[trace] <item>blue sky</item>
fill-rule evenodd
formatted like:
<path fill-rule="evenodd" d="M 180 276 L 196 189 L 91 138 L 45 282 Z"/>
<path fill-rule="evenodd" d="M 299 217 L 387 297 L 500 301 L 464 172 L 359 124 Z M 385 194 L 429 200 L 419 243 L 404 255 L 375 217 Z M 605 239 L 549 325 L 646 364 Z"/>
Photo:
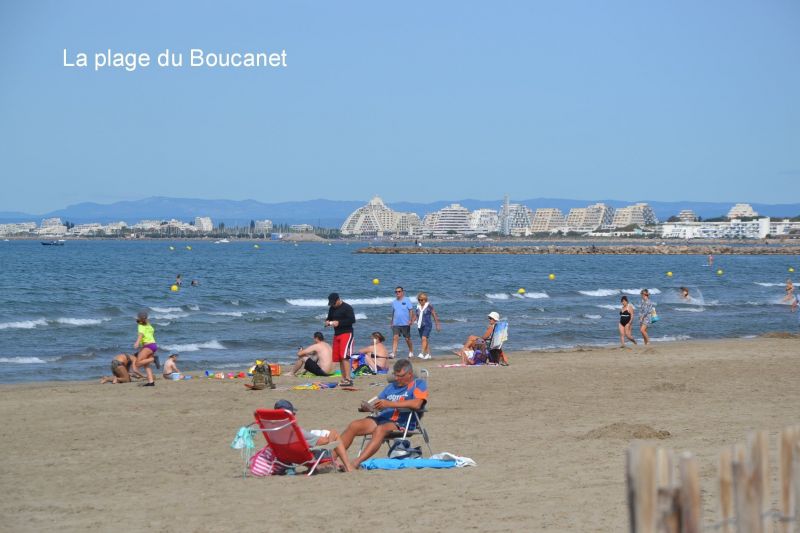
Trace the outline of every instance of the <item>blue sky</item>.
<path fill-rule="evenodd" d="M 800 202 L 800 1 L 611 1 L 383 2 L 365 1 L 101 2 L 4 0 L 0 5 L 0 153 L 0 210 L 40 213 L 82 201 L 109 202 L 153 196 L 241 199 L 250 198 L 266 202 L 320 198 L 359 200 L 378 193 L 388 201 L 428 201 L 459 198 L 550 197 L 584 199 Z M 134 72 L 64 68 L 61 52 L 135 51 L 156 54 L 165 48 L 186 52 L 193 47 L 211 51 L 287 51 L 288 69 L 145 69 Z"/>

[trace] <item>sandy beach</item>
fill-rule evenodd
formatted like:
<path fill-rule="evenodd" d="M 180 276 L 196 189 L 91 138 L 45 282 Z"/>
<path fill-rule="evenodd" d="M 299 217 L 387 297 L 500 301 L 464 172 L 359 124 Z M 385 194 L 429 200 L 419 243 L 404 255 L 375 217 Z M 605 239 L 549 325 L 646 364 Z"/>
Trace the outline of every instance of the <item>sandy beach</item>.
<path fill-rule="evenodd" d="M 748 430 L 767 429 L 773 436 L 786 425 L 800 423 L 799 337 L 777 334 L 757 339 L 663 343 L 631 349 L 586 349 L 567 352 L 514 353 L 509 367 L 438 368 L 442 361 L 419 362 L 431 371 L 429 412 L 426 419 L 434 452 L 447 451 L 473 458 L 479 466 L 461 469 L 382 472 L 243 479 L 240 455 L 228 446 L 239 427 L 252 421 L 252 412 L 285 396 L 299 409 L 298 419 L 305 428 L 343 428 L 357 416 L 358 401 L 376 395 L 385 377 L 360 377 L 357 391 L 245 391 L 241 381 L 197 379 L 181 382 L 158 381 L 154 390 L 135 385 L 101 386 L 95 382 L 10 385 L 0 387 L 0 450 L 0 531 L 219 531 L 312 530 L 339 531 L 411 528 L 418 531 L 624 531 L 627 527 L 624 482 L 624 450 L 634 438 L 650 439 L 677 451 L 691 450 L 699 459 L 707 524 L 716 519 L 716 460 L 721 447 L 743 441 Z M 301 383 L 301 379 L 284 376 L 276 379 L 281 389 Z"/>

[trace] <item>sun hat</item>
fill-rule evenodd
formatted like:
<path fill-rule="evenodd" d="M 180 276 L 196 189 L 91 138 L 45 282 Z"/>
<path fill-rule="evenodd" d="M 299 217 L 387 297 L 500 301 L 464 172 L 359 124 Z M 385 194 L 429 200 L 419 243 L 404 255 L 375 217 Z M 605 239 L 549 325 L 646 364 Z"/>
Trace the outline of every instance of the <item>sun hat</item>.
<path fill-rule="evenodd" d="M 488 318 L 494 319 L 495 321 L 499 321 L 500 319 L 500 314 L 494 311 L 487 314 Z"/>
<path fill-rule="evenodd" d="M 285 399 L 279 399 L 274 405 L 274 409 L 283 409 L 288 411 L 292 413 L 296 413 L 296 409 L 291 402 Z"/>

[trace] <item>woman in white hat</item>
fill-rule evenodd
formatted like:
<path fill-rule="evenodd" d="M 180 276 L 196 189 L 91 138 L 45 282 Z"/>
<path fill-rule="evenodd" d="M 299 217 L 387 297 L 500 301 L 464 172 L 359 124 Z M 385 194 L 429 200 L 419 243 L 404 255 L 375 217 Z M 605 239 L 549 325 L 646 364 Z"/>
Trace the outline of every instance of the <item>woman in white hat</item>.
<path fill-rule="evenodd" d="M 480 343 L 484 343 L 489 342 L 493 334 L 495 328 L 500 319 L 500 315 L 496 311 L 492 311 L 487 316 L 489 323 L 485 332 L 482 336 L 469 335 L 461 350 L 455 352 L 461 359 L 463 364 L 468 365 L 472 365 L 480 361 L 476 361 L 475 356 L 475 346 Z"/>

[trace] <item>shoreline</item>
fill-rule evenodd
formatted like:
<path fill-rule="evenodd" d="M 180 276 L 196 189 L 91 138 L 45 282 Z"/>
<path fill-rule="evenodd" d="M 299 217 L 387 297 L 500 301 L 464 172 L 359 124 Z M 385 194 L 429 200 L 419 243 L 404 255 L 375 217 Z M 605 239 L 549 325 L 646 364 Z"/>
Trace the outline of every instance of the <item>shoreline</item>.
<path fill-rule="evenodd" d="M 509 367 L 440 368 L 437 361 L 414 362 L 430 370 L 428 414 L 424 417 L 434 453 L 445 451 L 475 459 L 476 467 L 439 471 L 366 472 L 243 479 L 240 453 L 228 447 L 238 428 L 252 421 L 252 412 L 285 397 L 296 406 L 302 427 L 343 430 L 350 421 L 363 417 L 356 410 L 360 401 L 375 395 L 386 383 L 384 376 L 358 378 L 355 392 L 340 390 L 246 391 L 237 380 L 196 379 L 169 383 L 159 380 L 155 388 L 77 382 L 18 384 L 0 387 L 0 416 L 4 420 L 0 482 L 6 489 L 0 508 L 5 527 L 16 532 L 105 530 L 123 522 L 127 531 L 169 530 L 238 532 L 252 530 L 256 513 L 235 510 L 260 509 L 267 501 L 297 503 L 269 516 L 269 527 L 279 530 L 318 528 L 322 519 L 327 531 L 353 531 L 353 513 L 342 513 L 341 499 L 325 495 L 346 493 L 375 503 L 392 500 L 377 513 L 360 513 L 358 528 L 381 530 L 388 524 L 423 531 L 489 530 L 494 531 L 624 531 L 628 518 L 625 496 L 625 450 L 634 439 L 645 439 L 678 452 L 691 451 L 699 463 L 705 526 L 716 521 L 717 465 L 720 449 L 743 441 L 750 430 L 766 429 L 773 441 L 777 431 L 800 420 L 796 407 L 800 402 L 797 337 L 661 343 L 637 350 L 602 348 L 581 352 L 514 352 Z M 465 502 L 478 496 L 493 503 L 482 507 L 480 516 L 463 512 Z M 277 385 L 303 382 L 280 377 Z M 424 505 L 424 513 L 407 512 Z M 770 476 L 778 471 L 773 459 Z M 167 498 L 169 505 L 152 505 Z M 349 452 L 354 458 L 358 443 Z"/>
<path fill-rule="evenodd" d="M 800 246 L 793 245 L 779 246 L 754 246 L 692 245 L 693 246 L 672 244 L 667 245 L 654 243 L 650 246 L 627 245 L 623 246 L 612 245 L 596 246 L 565 246 L 561 247 L 553 245 L 532 247 L 528 246 L 437 247 L 382 247 L 372 246 L 354 250 L 354 254 L 389 254 L 453 255 L 476 254 L 502 255 L 676 255 L 800 255 Z"/>

